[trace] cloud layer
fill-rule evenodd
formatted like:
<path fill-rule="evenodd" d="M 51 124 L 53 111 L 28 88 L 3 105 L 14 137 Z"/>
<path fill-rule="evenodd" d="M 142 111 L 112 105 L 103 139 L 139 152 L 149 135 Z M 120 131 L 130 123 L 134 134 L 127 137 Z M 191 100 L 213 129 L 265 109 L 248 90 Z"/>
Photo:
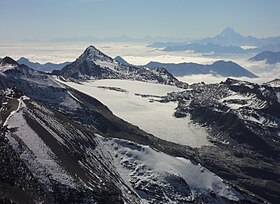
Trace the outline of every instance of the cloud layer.
<path fill-rule="evenodd" d="M 147 45 L 142 43 L 93 43 L 97 48 L 110 56 L 114 57 L 120 55 L 131 64 L 140 65 L 144 65 L 151 61 L 156 61 L 166 63 L 170 63 L 193 62 L 203 64 L 210 64 L 218 60 L 234 61 L 260 77 L 256 79 L 244 78 L 238 78 L 240 79 L 259 83 L 268 81 L 280 77 L 280 63 L 273 65 L 266 64 L 265 62 L 253 62 L 248 60 L 248 58 L 253 57 L 248 55 L 244 56 L 232 56 L 216 57 L 199 54 L 188 51 L 180 52 L 163 52 L 159 50 L 147 47 Z M 27 57 L 32 61 L 41 63 L 50 62 L 59 63 L 67 61 L 74 61 L 85 49 L 90 44 L 86 43 L 40 43 L 32 43 L 0 44 L 0 57 L 9 56 L 15 59 L 19 59 L 21 57 Z M 182 77 L 179 79 L 189 83 L 194 83 L 203 81 L 206 83 L 215 83 L 223 81 L 227 78 L 226 77 L 207 75 L 193 75 Z"/>

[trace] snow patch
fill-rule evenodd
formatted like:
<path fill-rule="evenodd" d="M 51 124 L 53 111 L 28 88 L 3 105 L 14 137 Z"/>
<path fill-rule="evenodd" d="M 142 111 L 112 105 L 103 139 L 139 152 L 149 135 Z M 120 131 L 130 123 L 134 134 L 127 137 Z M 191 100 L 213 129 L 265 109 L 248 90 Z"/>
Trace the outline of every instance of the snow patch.
<path fill-rule="evenodd" d="M 9 119 L 18 111 L 21 106 L 22 101 L 23 100 L 19 99 L 18 98 L 19 104 L 16 110 L 11 112 L 7 118 L 6 119 L 3 125 L 3 126 L 7 126 L 8 124 Z"/>
<path fill-rule="evenodd" d="M 94 62 L 97 66 L 98 65 L 103 68 L 110 68 L 108 69 L 115 71 L 119 71 L 115 69 L 117 68 L 115 67 L 119 66 L 117 62 L 111 62 L 99 60 L 95 60 Z"/>
<path fill-rule="evenodd" d="M 249 107 L 257 109 L 261 109 L 267 106 L 267 102 L 259 99 L 257 97 L 255 94 L 241 94 L 234 92 L 231 91 L 229 96 L 223 98 L 218 101 L 218 102 L 223 104 L 234 110 L 241 109 L 239 108 L 245 107 Z"/>

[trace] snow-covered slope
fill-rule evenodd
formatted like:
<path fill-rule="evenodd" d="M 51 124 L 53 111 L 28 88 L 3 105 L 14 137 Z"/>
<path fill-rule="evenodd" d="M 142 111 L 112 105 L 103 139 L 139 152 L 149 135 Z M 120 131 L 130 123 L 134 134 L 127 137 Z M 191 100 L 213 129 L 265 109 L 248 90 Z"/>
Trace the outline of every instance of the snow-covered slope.
<path fill-rule="evenodd" d="M 117 139 L 109 139 L 102 137 L 98 137 L 99 143 L 109 152 L 118 171 L 121 176 L 128 185 L 131 186 L 143 201 L 145 203 L 182 203 L 195 202 L 195 200 L 199 200 L 201 202 L 213 203 L 224 202 L 225 198 L 233 202 L 237 202 L 245 198 L 242 194 L 229 185 L 220 178 L 199 164 L 194 164 L 188 159 L 177 157 L 172 157 L 163 153 L 154 150 L 148 146 L 139 145 L 129 141 Z M 216 195 L 216 197 L 212 197 L 206 194 L 210 192 Z"/>
<path fill-rule="evenodd" d="M 190 118 L 178 118 L 174 117 L 174 113 L 177 106 L 176 102 L 162 103 L 158 102 L 168 93 L 182 91 L 184 90 L 173 86 L 126 80 L 93 80 L 80 83 L 70 82 L 66 82 L 57 80 L 71 87 L 97 99 L 107 106 L 114 114 L 127 121 L 139 127 L 145 131 L 165 140 L 179 144 L 197 147 L 210 144 L 207 139 L 208 134 L 206 129 L 196 124 L 194 124 Z"/>

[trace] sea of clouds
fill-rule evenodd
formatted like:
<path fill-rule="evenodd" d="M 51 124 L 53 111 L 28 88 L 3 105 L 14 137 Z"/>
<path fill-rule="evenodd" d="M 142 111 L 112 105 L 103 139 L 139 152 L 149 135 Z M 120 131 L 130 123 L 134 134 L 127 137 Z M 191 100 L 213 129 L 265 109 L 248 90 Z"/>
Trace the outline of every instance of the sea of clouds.
<path fill-rule="evenodd" d="M 247 60 L 251 57 L 255 55 L 254 53 L 241 56 L 236 55 L 216 56 L 211 53 L 206 54 L 194 53 L 191 51 L 169 52 L 165 52 L 160 49 L 156 49 L 148 47 L 148 44 L 140 43 L 127 43 L 100 42 L 92 44 L 103 52 L 112 57 L 121 56 L 130 63 L 136 65 L 144 65 L 151 61 L 156 61 L 166 63 L 174 63 L 191 62 L 203 64 L 210 64 L 218 60 L 233 61 L 237 63 L 258 76 L 258 78 L 250 78 L 242 77 L 237 79 L 258 83 L 266 82 L 280 77 L 280 63 L 273 65 L 266 64 L 265 62 L 254 62 Z M 67 61 L 74 61 L 90 44 L 85 42 L 77 43 L 61 43 L 39 42 L 18 42 L 16 43 L 5 43 L 0 44 L 0 57 L 9 56 L 16 60 L 21 57 L 25 57 L 34 62 L 47 63 L 45 62 L 61 63 Z M 189 83 L 203 82 L 208 83 L 218 83 L 226 80 L 227 77 L 209 75 L 194 75 L 179 77 L 177 78 L 183 81 Z"/>

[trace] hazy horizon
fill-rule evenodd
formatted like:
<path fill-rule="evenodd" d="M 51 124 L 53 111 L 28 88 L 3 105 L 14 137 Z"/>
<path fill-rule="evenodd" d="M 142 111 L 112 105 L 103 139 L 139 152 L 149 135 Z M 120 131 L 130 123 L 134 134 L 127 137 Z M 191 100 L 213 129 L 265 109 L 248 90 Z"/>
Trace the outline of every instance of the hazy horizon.
<path fill-rule="evenodd" d="M 82 39 L 93 38 L 97 39 L 126 37 L 137 39 L 147 36 L 155 39 L 177 40 L 196 39 L 213 36 L 219 33 L 226 27 L 232 27 L 238 32 L 247 35 L 262 37 L 276 36 L 280 35 L 280 15 L 279 11 L 280 5 L 279 1 L 270 0 L 266 1 L 262 0 L 241 0 L 231 1 L 215 0 L 211 1 L 195 0 L 151 0 L 123 0 L 119 1 L 113 0 L 50 0 L 46 1 L 28 0 L 15 0 L 11 1 L 2 1 L 0 9 L 0 23 L 5 26 L 1 29 L 0 38 L 0 42 L 37 41 L 53 41 L 61 39 Z"/>

